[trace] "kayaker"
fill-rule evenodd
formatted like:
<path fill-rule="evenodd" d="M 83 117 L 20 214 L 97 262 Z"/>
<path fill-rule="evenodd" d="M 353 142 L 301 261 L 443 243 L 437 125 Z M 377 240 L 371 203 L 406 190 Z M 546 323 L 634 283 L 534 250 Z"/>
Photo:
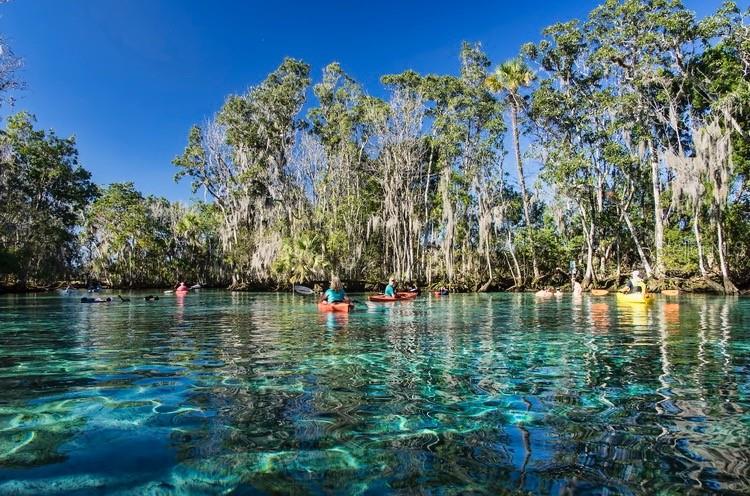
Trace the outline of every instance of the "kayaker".
<path fill-rule="evenodd" d="M 583 291 L 581 285 L 578 281 L 574 281 L 573 286 L 573 296 L 581 296 Z"/>
<path fill-rule="evenodd" d="M 384 295 L 387 296 L 391 297 L 395 297 L 396 293 L 396 287 L 397 281 L 393 278 L 389 278 L 389 283 L 386 287 L 384 291 Z"/>
<path fill-rule="evenodd" d="M 323 294 L 320 300 L 320 302 L 334 303 L 339 302 L 348 302 L 349 300 L 346 295 L 343 285 L 340 280 L 338 276 L 333 276 L 330 281 L 330 287 Z"/>
<path fill-rule="evenodd" d="M 177 287 L 175 291 L 180 292 L 188 292 L 189 290 L 190 289 L 186 286 L 185 282 L 180 282 L 178 287 Z"/>
<path fill-rule="evenodd" d="M 641 291 L 644 283 L 644 280 L 640 278 L 640 273 L 638 269 L 632 272 L 631 278 L 627 280 L 627 285 L 624 291 L 626 293 L 636 293 Z"/>
<path fill-rule="evenodd" d="M 555 291 L 553 287 L 548 287 L 546 288 L 536 292 L 535 295 L 537 297 L 550 297 L 555 295 Z"/>

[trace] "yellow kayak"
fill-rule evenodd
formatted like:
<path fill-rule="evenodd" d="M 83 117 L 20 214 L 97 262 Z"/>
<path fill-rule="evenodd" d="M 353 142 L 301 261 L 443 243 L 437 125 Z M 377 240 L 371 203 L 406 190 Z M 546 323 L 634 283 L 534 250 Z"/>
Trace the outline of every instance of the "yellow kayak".
<path fill-rule="evenodd" d="M 640 303 L 645 304 L 650 303 L 654 301 L 654 295 L 651 293 L 645 293 L 641 292 L 635 293 L 618 293 L 616 294 L 617 302 L 630 303 Z"/>

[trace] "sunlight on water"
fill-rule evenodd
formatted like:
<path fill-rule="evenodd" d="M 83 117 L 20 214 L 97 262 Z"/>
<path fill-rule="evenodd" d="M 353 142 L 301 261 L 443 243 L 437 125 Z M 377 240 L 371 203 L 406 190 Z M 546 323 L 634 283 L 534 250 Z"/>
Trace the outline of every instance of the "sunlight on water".
<path fill-rule="evenodd" d="M 56 296 L 4 296 L 0 304 L 0 494 L 88 494 L 95 490 L 127 495 L 225 492 L 365 494 L 428 491 L 447 494 L 515 492 L 608 494 L 709 492 L 750 492 L 750 300 L 691 296 L 659 299 L 651 306 L 618 303 L 611 297 L 535 301 L 532 295 L 504 294 L 425 296 L 413 302 L 365 306 L 351 315 L 319 314 L 311 301 L 289 295 L 256 295 L 206 291 L 183 299 L 165 297 L 151 304 L 133 297 L 132 303 L 81 305 L 76 299 Z"/>

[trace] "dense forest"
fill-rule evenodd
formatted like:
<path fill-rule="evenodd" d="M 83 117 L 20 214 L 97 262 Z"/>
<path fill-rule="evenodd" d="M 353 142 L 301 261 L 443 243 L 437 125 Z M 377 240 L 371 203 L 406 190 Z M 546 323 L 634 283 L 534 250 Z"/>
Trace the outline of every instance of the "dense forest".
<path fill-rule="evenodd" d="M 199 200 L 189 206 L 142 194 L 130 183 L 96 186 L 78 161 L 75 140 L 36 129 L 34 117 L 21 112 L 6 119 L 0 134 L 0 281 L 6 286 L 25 287 L 67 280 L 96 280 L 118 287 L 167 286 L 178 278 L 207 285 L 240 288 L 276 288 L 299 282 L 313 283 L 335 274 L 348 281 L 376 284 L 393 274 L 401 280 L 468 290 L 517 289 L 569 283 L 572 274 L 586 287 L 612 286 L 633 268 L 640 268 L 655 285 L 688 285 L 731 293 L 750 286 L 750 26 L 750 13 L 729 2 L 709 18 L 698 19 L 677 0 L 607 0 L 583 21 L 562 22 L 546 28 L 538 41 L 520 47 L 517 57 L 495 66 L 478 44 L 463 43 L 455 74 L 419 74 L 411 70 L 381 76 L 385 98 L 373 97 L 336 62 L 325 67 L 317 78 L 307 63 L 290 58 L 243 94 L 229 95 L 217 113 L 188 131 L 186 148 L 174 158 L 177 181 L 190 181 Z M 19 59 L 0 41 L 0 106 L 21 84 L 16 78 Z"/>

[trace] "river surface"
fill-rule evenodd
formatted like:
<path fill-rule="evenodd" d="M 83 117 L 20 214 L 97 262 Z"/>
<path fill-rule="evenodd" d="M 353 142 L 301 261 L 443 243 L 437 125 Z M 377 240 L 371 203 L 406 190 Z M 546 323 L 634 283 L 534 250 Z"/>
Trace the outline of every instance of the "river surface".
<path fill-rule="evenodd" d="M 0 494 L 442 494 L 750 494 L 750 299 L 693 296 L 659 297 L 652 306 L 618 305 L 613 297 L 553 298 L 538 302 L 533 295 L 498 294 L 423 296 L 412 302 L 371 305 L 349 315 L 320 314 L 311 300 L 286 294 L 255 294 L 205 291 L 182 298 L 162 295 L 158 302 L 144 302 L 142 293 L 131 293 L 131 303 L 81 304 L 77 296 L 0 296 Z"/>

